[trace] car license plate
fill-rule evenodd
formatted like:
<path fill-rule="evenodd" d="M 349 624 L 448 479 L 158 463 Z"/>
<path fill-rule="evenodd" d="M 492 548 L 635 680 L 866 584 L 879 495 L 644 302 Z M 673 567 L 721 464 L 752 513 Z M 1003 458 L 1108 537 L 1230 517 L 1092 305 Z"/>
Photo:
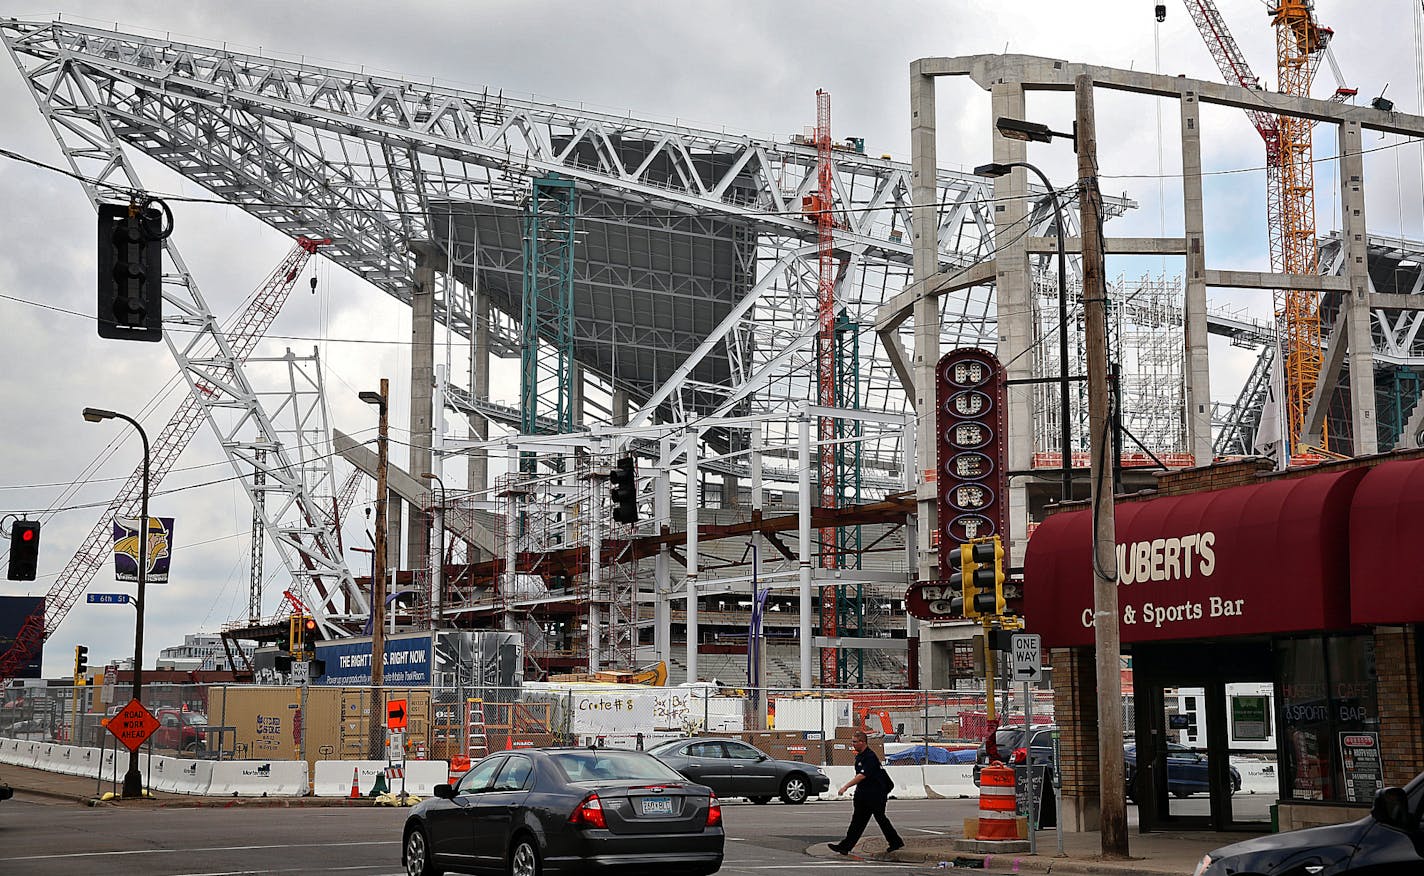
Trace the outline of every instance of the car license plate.
<path fill-rule="evenodd" d="M 673 812 L 672 799 L 667 797 L 644 797 L 641 801 L 641 813 L 644 815 L 671 815 Z"/>

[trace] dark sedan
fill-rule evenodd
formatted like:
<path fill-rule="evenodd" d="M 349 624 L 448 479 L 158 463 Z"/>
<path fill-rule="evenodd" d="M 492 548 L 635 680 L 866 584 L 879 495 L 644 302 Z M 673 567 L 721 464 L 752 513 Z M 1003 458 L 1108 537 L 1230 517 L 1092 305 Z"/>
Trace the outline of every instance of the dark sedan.
<path fill-rule="evenodd" d="M 415 806 L 405 823 L 401 859 L 409 876 L 435 876 L 446 871 L 509 874 L 513 876 L 583 872 L 711 874 L 721 868 L 725 838 L 719 801 L 708 788 L 693 784 L 650 755 L 638 751 L 564 748 L 499 752 L 478 762 L 454 785 L 437 785 L 434 796 Z"/>
<path fill-rule="evenodd" d="M 1207 756 L 1184 745 L 1168 742 L 1167 759 L 1168 792 L 1179 798 L 1186 798 L 1198 793 L 1206 793 L 1209 789 L 1209 761 Z M 1126 743 L 1124 748 L 1126 795 L 1136 803 L 1142 790 L 1138 788 L 1136 780 L 1136 743 Z M 1231 783 L 1230 793 L 1234 794 L 1241 789 L 1241 774 L 1234 765 L 1227 765 Z"/>
<path fill-rule="evenodd" d="M 1370 814 L 1358 821 L 1264 836 L 1214 850 L 1202 858 L 1194 872 L 1195 876 L 1228 876 L 1232 874 L 1254 874 L 1260 876 L 1315 874 L 1322 876 L 1349 873 L 1365 873 L 1387 876 L 1424 873 L 1424 834 L 1421 830 L 1421 812 L 1424 808 L 1424 775 L 1419 775 L 1404 788 L 1387 788 L 1378 794 Z"/>
<path fill-rule="evenodd" d="M 649 752 L 690 780 L 707 786 L 723 798 L 744 797 L 757 804 L 766 804 L 776 795 L 786 804 L 803 804 L 810 796 L 829 792 L 830 780 L 819 766 L 802 762 L 774 759 L 749 744 L 736 739 L 698 737 L 674 740 L 657 745 Z"/>

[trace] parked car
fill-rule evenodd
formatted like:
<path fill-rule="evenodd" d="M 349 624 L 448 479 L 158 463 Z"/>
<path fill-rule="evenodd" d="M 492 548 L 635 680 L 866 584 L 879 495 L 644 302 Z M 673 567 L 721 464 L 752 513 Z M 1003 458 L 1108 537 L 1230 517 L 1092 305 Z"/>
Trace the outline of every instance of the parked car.
<path fill-rule="evenodd" d="M 1051 764 L 1053 760 L 1052 732 L 1057 729 L 1055 725 L 1033 725 L 1031 739 L 1025 744 L 1025 729 L 1021 724 L 1002 726 L 994 734 L 994 750 L 990 753 L 987 743 L 981 743 L 977 750 L 972 774 L 974 785 L 979 786 L 981 769 L 992 761 L 996 760 L 1008 765 L 1031 763 L 1036 765 Z"/>
<path fill-rule="evenodd" d="M 1181 744 L 1168 742 L 1167 758 L 1168 792 L 1180 798 L 1185 798 L 1197 793 L 1206 793 L 1209 789 L 1208 756 Z M 1126 743 L 1124 747 L 1125 769 L 1124 773 L 1127 795 L 1134 803 L 1138 801 L 1139 791 L 1136 780 L 1136 743 Z M 1241 789 L 1241 776 L 1236 766 L 1228 766 L 1233 794 Z"/>
<path fill-rule="evenodd" d="M 1230 874 L 1259 874 L 1265 876 L 1280 874 L 1316 874 L 1323 876 L 1346 873 L 1409 874 L 1424 872 L 1424 835 L 1420 830 L 1421 810 L 1424 806 L 1424 773 L 1402 788 L 1387 788 L 1378 794 L 1369 815 L 1351 823 L 1311 828 L 1264 836 L 1220 848 L 1205 855 L 1196 866 L 1193 876 L 1226 876 Z"/>
<path fill-rule="evenodd" d="M 49 742 L 58 740 L 58 725 L 53 725 L 45 721 L 37 720 L 30 720 L 26 721 L 20 721 L 0 730 L 0 737 L 25 741 L 40 741 Z"/>
<path fill-rule="evenodd" d="M 744 797 L 757 804 L 766 804 L 776 795 L 786 804 L 799 805 L 811 796 L 829 792 L 831 781 L 819 766 L 802 762 L 775 759 L 741 740 L 724 738 L 697 737 L 673 740 L 654 746 L 649 752 L 690 780 L 708 786 L 721 797 Z"/>
<path fill-rule="evenodd" d="M 435 796 L 419 803 L 406 819 L 402 836 L 402 862 L 408 876 L 432 876 L 447 870 L 532 876 L 545 872 L 614 872 L 625 870 L 710 874 L 721 868 L 725 840 L 720 803 L 710 788 L 692 783 L 649 753 L 616 749 L 547 748 L 497 752 L 477 762 L 453 785 L 436 785 Z"/>

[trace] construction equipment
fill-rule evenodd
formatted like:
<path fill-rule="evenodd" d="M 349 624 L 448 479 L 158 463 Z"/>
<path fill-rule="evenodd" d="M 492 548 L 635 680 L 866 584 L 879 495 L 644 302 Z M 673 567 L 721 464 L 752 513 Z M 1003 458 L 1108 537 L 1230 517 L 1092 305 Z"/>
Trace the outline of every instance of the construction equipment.
<path fill-rule="evenodd" d="M 1313 172 L 1312 120 L 1288 115 L 1277 116 L 1260 110 L 1245 110 L 1266 144 L 1267 212 L 1273 273 L 1311 275 L 1318 273 Z M 1322 364 L 1320 295 L 1312 290 L 1276 290 L 1274 301 L 1284 378 L 1284 410 L 1288 447 L 1281 452 L 1291 454 L 1301 437 Z M 1307 96 L 1320 56 L 1326 55 L 1333 30 L 1317 25 L 1309 0 L 1283 0 L 1269 10 L 1276 31 L 1278 90 L 1287 95 Z M 1260 91 L 1260 79 L 1254 74 L 1212 0 L 1185 0 L 1185 6 L 1227 82 Z M 1345 100 L 1356 92 L 1339 84 L 1333 99 Z M 1328 436 L 1322 426 L 1321 443 L 1328 448 Z M 1338 81 L 1338 69 L 1330 57 Z"/>
<path fill-rule="evenodd" d="M 129 476 L 57 578 L 38 609 L 24 621 L 9 649 L 0 655 L 0 684 L 11 678 L 59 626 L 112 552 L 112 528 L 114 516 L 138 517 L 138 499 L 145 469 L 141 463 Z M 245 362 L 285 303 L 303 267 L 319 245 L 330 244 L 330 239 L 316 240 L 302 237 L 250 298 L 247 306 L 226 331 L 234 361 Z M 155 488 L 170 471 L 204 419 L 204 408 L 197 394 L 206 390 L 200 382 L 181 404 L 154 440 L 149 468 L 149 490 Z"/>

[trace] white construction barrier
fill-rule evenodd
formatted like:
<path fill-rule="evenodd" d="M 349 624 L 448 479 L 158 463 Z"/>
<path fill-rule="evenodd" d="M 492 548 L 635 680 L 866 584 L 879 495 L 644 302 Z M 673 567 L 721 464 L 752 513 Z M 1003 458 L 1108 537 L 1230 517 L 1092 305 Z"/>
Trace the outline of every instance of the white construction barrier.
<path fill-rule="evenodd" d="M 1241 777 L 1241 789 L 1239 793 L 1274 795 L 1278 793 L 1278 767 L 1275 760 L 1232 756 L 1230 760 L 1231 765 L 1236 767 Z"/>
<path fill-rule="evenodd" d="M 215 796 L 251 796 L 255 797 L 304 796 L 309 792 L 308 767 L 306 761 L 246 760 L 214 763 L 208 794 Z"/>
<path fill-rule="evenodd" d="M 358 796 L 367 796 L 374 786 L 376 777 L 387 766 L 383 760 L 361 760 L 339 761 L 325 760 L 315 762 L 313 789 L 313 794 L 318 797 L 349 797 L 354 775 L 358 791 Z M 448 774 L 442 781 L 448 781 Z"/>
<path fill-rule="evenodd" d="M 927 795 L 925 784 L 924 768 L 918 765 L 886 766 L 886 771 L 894 783 L 894 789 L 891 793 L 896 799 L 925 799 Z"/>
<path fill-rule="evenodd" d="M 405 787 L 407 793 L 425 797 L 433 796 L 435 785 L 447 783 L 449 779 L 449 763 L 443 760 L 427 760 L 415 761 L 406 762 Z M 397 790 L 399 785 L 397 780 Z"/>
<path fill-rule="evenodd" d="M 178 766 L 178 772 L 175 782 L 175 792 L 184 794 L 201 795 L 209 794 L 215 763 L 211 761 L 191 759 L 176 759 Z"/>
<path fill-rule="evenodd" d="M 154 756 L 149 759 L 149 771 L 143 773 L 145 781 L 149 788 L 155 791 L 173 793 L 177 793 L 177 779 L 180 768 L 180 762 L 177 758 L 162 756 Z"/>
<path fill-rule="evenodd" d="M 0 763 L 11 765 L 17 765 L 20 758 L 19 748 L 21 744 L 19 740 L 6 738 L 0 740 Z"/>
<path fill-rule="evenodd" d="M 927 796 L 934 798 L 944 798 L 953 799 L 963 797 L 978 798 L 978 789 L 973 783 L 973 766 L 965 764 L 950 764 L 948 765 L 928 765 L 924 766 Z"/>

